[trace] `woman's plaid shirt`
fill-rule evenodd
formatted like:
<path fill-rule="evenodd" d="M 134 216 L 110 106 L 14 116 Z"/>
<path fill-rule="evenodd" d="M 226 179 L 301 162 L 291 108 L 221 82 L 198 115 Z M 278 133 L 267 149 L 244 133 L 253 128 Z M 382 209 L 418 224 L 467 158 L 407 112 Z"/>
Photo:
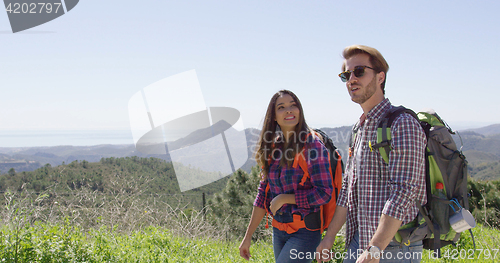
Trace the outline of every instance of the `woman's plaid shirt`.
<path fill-rule="evenodd" d="M 385 214 L 402 221 L 406 224 L 414 220 L 418 213 L 418 209 L 415 204 L 415 199 L 425 205 L 426 201 L 425 188 L 425 161 L 424 152 L 426 145 L 426 137 L 418 121 L 407 113 L 403 114 L 396 118 L 391 127 L 392 149 L 389 155 L 389 166 L 384 162 L 378 150 L 370 151 L 369 142 L 375 143 L 377 138 L 377 125 L 380 119 L 392 106 L 388 99 L 385 99 L 366 114 L 361 117 L 359 128 L 354 143 L 352 156 L 348 157 L 345 174 L 337 205 L 348 208 L 347 221 L 346 246 L 347 248 L 356 231 L 359 231 L 360 243 L 359 249 L 366 249 L 378 226 L 381 215 Z"/>
<path fill-rule="evenodd" d="M 296 213 L 304 216 L 310 213 L 319 211 L 320 206 L 329 202 L 333 191 L 332 182 L 329 170 L 330 166 L 328 156 L 328 150 L 316 135 L 311 142 L 306 143 L 306 151 L 304 152 L 308 165 L 308 171 L 310 176 L 310 180 L 306 180 L 303 186 L 299 185 L 305 172 L 298 165 L 297 168 L 280 166 L 279 159 L 272 160 L 269 168 L 268 179 L 260 182 L 257 196 L 253 205 L 264 209 L 269 208 L 270 202 L 274 197 L 280 194 L 295 194 L 295 198 L 296 204 L 285 204 L 277 211 L 291 214 Z M 265 189 L 269 181 L 270 188 L 266 201 L 265 194 Z"/>

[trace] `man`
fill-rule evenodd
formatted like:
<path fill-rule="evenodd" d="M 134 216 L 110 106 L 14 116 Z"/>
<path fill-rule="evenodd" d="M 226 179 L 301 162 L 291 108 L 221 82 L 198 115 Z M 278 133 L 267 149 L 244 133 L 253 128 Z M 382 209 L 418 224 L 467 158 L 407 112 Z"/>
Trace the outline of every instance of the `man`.
<path fill-rule="evenodd" d="M 344 262 L 419 262 L 421 258 L 422 242 L 413 243 L 408 246 L 391 241 L 401 226 L 414 220 L 418 213 L 415 201 L 426 203 L 424 150 L 426 142 L 425 135 L 417 120 L 407 113 L 398 116 L 391 127 L 391 150 L 387 165 L 377 150 L 371 150 L 371 144 L 376 142 L 378 120 L 393 106 L 385 96 L 385 83 L 389 66 L 379 51 L 370 47 L 359 45 L 346 47 L 343 52 L 344 62 L 342 68 L 343 72 L 339 75 L 346 84 L 351 100 L 360 105 L 363 111 L 353 143 L 349 152 L 343 184 L 338 198 L 336 211 L 325 237 L 317 248 L 316 259 L 320 262 L 326 258 L 334 242 L 336 235 L 347 220 L 346 239 L 347 253 L 343 253 Z"/>

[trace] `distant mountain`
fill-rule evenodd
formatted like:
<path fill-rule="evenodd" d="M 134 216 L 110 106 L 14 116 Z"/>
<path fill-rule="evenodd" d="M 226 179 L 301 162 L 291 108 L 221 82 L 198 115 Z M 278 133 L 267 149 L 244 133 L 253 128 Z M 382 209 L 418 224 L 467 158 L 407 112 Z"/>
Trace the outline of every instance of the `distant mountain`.
<path fill-rule="evenodd" d="M 472 165 L 486 163 L 495 162 L 500 160 L 500 157 L 492 153 L 474 150 L 466 150 L 468 151 L 463 151 L 463 152 L 466 157 L 469 164 Z"/>
<path fill-rule="evenodd" d="M 500 161 L 496 161 L 494 162 L 484 163 L 476 165 L 470 166 L 469 172 L 470 172 L 471 177 L 477 180 L 496 180 L 500 179 Z"/>
<path fill-rule="evenodd" d="M 223 120 L 222 120 L 209 127 L 197 130 L 191 133 L 185 137 L 179 139 L 173 142 L 168 142 L 168 150 L 171 151 L 185 147 L 202 142 L 215 136 L 218 135 L 232 127 L 232 125 Z"/>
<path fill-rule="evenodd" d="M 500 124 L 495 124 L 484 127 L 473 129 L 468 129 L 464 131 L 470 131 L 483 135 L 487 135 L 485 136 L 491 135 L 500 134 Z"/>
<path fill-rule="evenodd" d="M 473 131 L 465 131 L 460 133 L 459 132 L 460 136 L 456 135 L 453 136 L 458 148 L 460 148 L 463 142 L 463 151 L 470 163 L 482 163 L 492 161 L 500 160 L 500 136 L 496 135 L 492 135 L 488 136 L 477 133 Z"/>
<path fill-rule="evenodd" d="M 43 166 L 38 162 L 34 161 L 27 161 L 17 160 L 13 162 L 0 162 L 0 174 L 3 174 L 7 173 L 12 167 L 16 172 L 31 171 L 32 171 L 41 167 Z"/>
<path fill-rule="evenodd" d="M 0 148 L 0 173 L 6 173 L 10 168 L 14 168 L 17 172 L 33 170 L 48 163 L 54 166 L 61 165 L 63 162 L 67 164 L 77 160 L 85 160 L 89 162 L 99 162 L 101 158 L 116 157 L 114 158 L 135 156 L 142 157 L 153 157 L 171 161 L 170 155 L 149 155 L 136 151 L 135 146 L 131 145 L 113 145 L 79 146 L 33 147 L 11 148 Z M 500 123 L 481 128 L 466 130 L 459 132 L 460 138 L 457 134 L 453 136 L 458 148 L 463 144 L 463 151 L 471 168 L 471 176 L 475 176 L 478 171 L 477 167 L 481 166 L 483 170 L 488 166 L 496 167 L 496 162 L 500 161 Z M 209 128 L 198 130 L 181 139 L 168 143 L 169 151 L 198 143 L 210 150 L 213 150 L 213 146 L 203 140 L 227 129 L 229 124 L 221 122 Z M 319 128 L 330 136 L 344 158 L 346 157 L 351 131 L 351 125 L 334 128 L 323 127 Z M 248 172 L 256 163 L 253 157 L 260 133 L 259 129 L 249 128 L 233 134 L 244 133 L 246 137 L 248 157 L 252 157 L 241 167 Z M 486 178 L 494 177 L 494 171 L 487 175 L 483 172 L 479 177 Z M 207 163 L 220 161 L 205 159 Z M 187 155 L 192 155 L 190 151 L 185 151 Z M 500 178 L 500 171 L 497 176 Z"/>
<path fill-rule="evenodd" d="M 340 127 L 334 128 L 329 128 L 325 127 L 320 129 L 326 133 L 332 140 L 334 144 L 339 150 L 340 153 L 343 158 L 346 158 L 347 156 L 350 139 L 351 134 L 352 126 L 344 126 Z"/>
<path fill-rule="evenodd" d="M 106 157 L 126 157 L 131 156 L 150 157 L 136 151 L 134 145 L 98 145 L 96 146 L 65 146 L 43 147 L 38 147 L 0 148 L 0 173 L 6 173 L 10 168 L 14 168 L 17 172 L 28 171 L 32 171 L 48 163 L 53 166 L 60 165 L 64 163 L 70 163 L 76 160 L 85 160 L 89 162 L 97 162 Z M 29 165 L 24 166 L 19 163 L 29 163 Z"/>
<path fill-rule="evenodd" d="M 470 177 L 481 180 L 491 180 L 500 179 L 500 167 L 499 163 L 500 159 L 500 134 L 496 130 L 500 125 L 490 125 L 490 126 L 478 129 L 463 131 L 453 136 L 458 148 L 459 148 L 463 145 L 462 150 L 467 159 L 469 166 L 469 173 Z"/>

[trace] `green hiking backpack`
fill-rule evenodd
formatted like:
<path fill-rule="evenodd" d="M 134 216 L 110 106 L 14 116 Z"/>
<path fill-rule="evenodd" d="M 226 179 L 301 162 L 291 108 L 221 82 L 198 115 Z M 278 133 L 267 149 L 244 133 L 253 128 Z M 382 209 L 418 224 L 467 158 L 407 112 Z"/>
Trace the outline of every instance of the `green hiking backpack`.
<path fill-rule="evenodd" d="M 461 233 L 457 233 L 450 225 L 449 221 L 450 217 L 462 209 L 469 209 L 467 189 L 467 161 L 461 150 L 458 150 L 451 135 L 455 134 L 447 124 L 435 113 L 421 112 L 415 114 L 412 110 L 400 106 L 391 108 L 380 120 L 377 127 L 377 143 L 369 142 L 372 150 L 378 150 L 385 163 L 389 163 L 389 154 L 391 150 L 391 126 L 394 120 L 403 113 L 407 113 L 418 120 L 425 133 L 427 140 L 425 156 L 426 187 L 427 203 L 423 206 L 416 200 L 419 213 L 416 219 L 400 228 L 394 238 L 395 241 L 408 245 L 413 242 L 422 240 L 424 249 L 434 250 L 434 254 L 440 257 L 440 248 L 447 245 L 457 243 Z M 355 125 L 353 130 L 349 147 L 352 151 L 354 138 L 359 127 Z M 474 238 L 470 229 L 469 230 L 475 247 Z M 436 188 L 444 188 L 439 190 Z"/>

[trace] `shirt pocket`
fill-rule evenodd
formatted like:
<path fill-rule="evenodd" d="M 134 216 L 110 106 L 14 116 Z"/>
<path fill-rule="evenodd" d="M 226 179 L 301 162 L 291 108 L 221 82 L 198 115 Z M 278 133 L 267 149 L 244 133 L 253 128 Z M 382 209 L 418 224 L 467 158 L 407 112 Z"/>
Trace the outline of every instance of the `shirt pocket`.
<path fill-rule="evenodd" d="M 299 185 L 304 175 L 304 173 L 300 167 L 301 166 L 297 166 L 297 168 L 290 167 L 284 168 L 283 167 L 280 179 L 280 180 L 283 186 L 284 193 L 294 193 L 299 189 L 301 189 L 299 190 L 311 188 L 311 186 L 310 179 L 307 179 L 303 186 Z"/>

